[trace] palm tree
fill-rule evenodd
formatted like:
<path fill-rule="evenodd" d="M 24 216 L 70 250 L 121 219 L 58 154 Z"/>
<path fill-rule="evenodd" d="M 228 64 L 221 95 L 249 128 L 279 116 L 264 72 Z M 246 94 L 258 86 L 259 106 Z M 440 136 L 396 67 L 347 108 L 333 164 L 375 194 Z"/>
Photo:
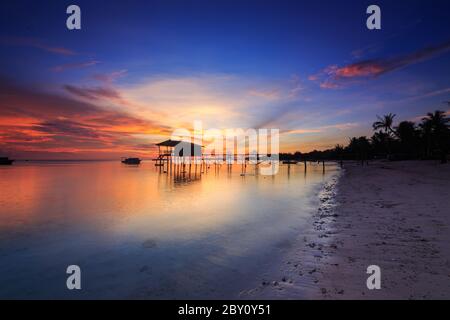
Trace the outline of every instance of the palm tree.
<path fill-rule="evenodd" d="M 388 140 L 391 139 L 390 136 L 382 131 L 377 131 L 379 132 L 375 132 L 371 138 L 371 143 L 373 147 L 375 153 L 379 154 L 388 153 L 388 147 L 390 143 Z"/>
<path fill-rule="evenodd" d="M 393 124 L 396 114 L 388 113 L 390 114 L 385 115 L 381 117 L 377 115 L 378 121 L 374 122 L 373 125 L 373 130 L 376 131 L 380 129 L 385 131 L 385 133 L 390 134 L 396 134 L 394 130 L 393 129 Z"/>
<path fill-rule="evenodd" d="M 426 135 L 428 150 L 433 146 L 439 150 L 441 157 L 441 162 L 446 164 L 447 160 L 446 157 L 450 147 L 450 131 L 449 126 L 450 118 L 446 117 L 446 112 L 437 109 L 434 113 L 427 113 L 427 117 L 423 117 L 421 127 L 425 135 Z"/>
<path fill-rule="evenodd" d="M 421 139 L 423 144 L 424 156 L 426 158 L 430 157 L 431 153 L 432 146 L 432 133 L 431 122 L 427 121 L 423 121 L 421 122 L 423 123 L 419 124 L 421 135 Z"/>
<path fill-rule="evenodd" d="M 416 152 L 419 141 L 418 136 L 418 132 L 416 129 L 415 123 L 410 121 L 403 121 L 395 128 L 396 134 L 400 141 L 400 150 L 405 153 L 409 156 L 416 156 L 418 152 Z"/>
<path fill-rule="evenodd" d="M 391 149 L 390 145 L 391 135 L 396 135 L 396 133 L 393 129 L 393 124 L 396 114 L 388 113 L 390 114 L 385 115 L 381 117 L 377 115 L 378 121 L 374 122 L 372 126 L 374 131 L 379 130 L 384 130 L 384 133 L 388 136 L 386 140 L 384 141 L 386 142 L 387 156 L 388 160 L 390 157 L 390 149 Z"/>
<path fill-rule="evenodd" d="M 437 110 L 433 113 L 427 113 L 427 117 L 424 117 L 422 120 L 426 123 L 430 123 L 433 130 L 437 130 L 439 131 L 448 129 L 448 123 L 450 122 L 450 118 L 446 118 L 446 111 Z"/>

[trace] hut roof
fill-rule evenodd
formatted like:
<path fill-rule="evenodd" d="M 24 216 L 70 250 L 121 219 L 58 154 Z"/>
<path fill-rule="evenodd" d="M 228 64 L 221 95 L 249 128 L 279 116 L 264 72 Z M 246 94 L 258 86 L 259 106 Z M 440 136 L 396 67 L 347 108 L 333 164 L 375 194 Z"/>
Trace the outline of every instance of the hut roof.
<path fill-rule="evenodd" d="M 174 140 L 170 140 L 171 139 L 155 144 L 158 146 L 174 147 L 180 143 L 181 141 Z"/>
<path fill-rule="evenodd" d="M 175 140 L 173 140 L 170 139 L 156 144 L 157 146 L 170 147 L 174 147 L 178 145 L 178 144 L 182 142 L 184 143 L 188 143 L 190 142 Z M 190 143 L 193 148 L 194 147 L 201 147 L 203 146 L 194 143 Z"/>

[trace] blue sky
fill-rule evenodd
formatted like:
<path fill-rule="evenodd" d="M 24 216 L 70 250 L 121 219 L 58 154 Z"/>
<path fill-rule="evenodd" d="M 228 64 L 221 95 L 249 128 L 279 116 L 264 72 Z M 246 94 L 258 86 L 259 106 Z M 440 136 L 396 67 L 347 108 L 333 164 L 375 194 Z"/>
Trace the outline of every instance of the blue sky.
<path fill-rule="evenodd" d="M 152 144 L 170 134 L 174 128 L 190 126 L 193 120 L 202 120 L 207 128 L 252 127 L 277 128 L 281 130 L 281 148 L 286 151 L 324 149 L 347 141 L 351 135 L 372 135 L 370 126 L 377 114 L 396 113 L 399 119 L 417 120 L 428 111 L 449 108 L 442 102 L 450 100 L 450 25 L 448 1 L 167 1 L 16 1 L 2 4 L 0 20 L 0 89 L 3 111 L 0 115 L 1 136 L 0 148 L 18 156 L 85 157 L 112 157 L 121 153 L 142 154 L 152 150 Z M 66 7 L 71 4 L 79 4 L 82 14 L 82 30 L 70 31 L 65 27 Z M 365 9 L 371 4 L 380 5 L 382 12 L 382 30 L 367 30 Z"/>

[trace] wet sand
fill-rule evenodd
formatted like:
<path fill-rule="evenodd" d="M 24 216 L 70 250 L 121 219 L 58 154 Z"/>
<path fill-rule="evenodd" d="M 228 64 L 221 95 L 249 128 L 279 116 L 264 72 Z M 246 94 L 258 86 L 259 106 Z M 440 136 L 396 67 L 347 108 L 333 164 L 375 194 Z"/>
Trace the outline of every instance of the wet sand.
<path fill-rule="evenodd" d="M 311 218 L 312 229 L 298 237 L 293 247 L 285 252 L 283 261 L 267 270 L 261 278 L 261 283 L 243 294 L 242 298 L 310 299 L 450 299 L 450 165 L 441 165 L 433 161 L 385 162 L 371 162 L 368 168 L 348 162 L 342 175 L 326 184 L 320 196 L 321 204 L 318 211 Z M 381 269 L 381 290 L 368 290 L 366 284 L 367 277 L 366 270 L 369 265 L 378 265 Z"/>

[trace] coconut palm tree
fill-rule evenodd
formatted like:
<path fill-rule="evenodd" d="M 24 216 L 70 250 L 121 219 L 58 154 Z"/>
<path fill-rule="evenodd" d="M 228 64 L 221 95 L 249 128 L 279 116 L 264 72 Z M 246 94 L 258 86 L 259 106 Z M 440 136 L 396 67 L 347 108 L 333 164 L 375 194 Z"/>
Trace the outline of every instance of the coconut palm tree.
<path fill-rule="evenodd" d="M 373 129 L 374 131 L 381 130 L 379 129 L 386 131 L 384 132 L 388 134 L 392 134 L 396 135 L 396 133 L 393 129 L 393 124 L 396 114 L 389 113 L 389 114 L 382 116 L 384 117 L 377 116 L 378 120 L 379 121 L 374 122 L 373 125 Z"/>
<path fill-rule="evenodd" d="M 389 137 L 386 140 L 387 157 L 389 160 L 390 156 L 390 140 L 392 139 L 388 139 L 393 135 L 395 137 L 396 133 L 393 129 L 393 124 L 396 114 L 388 113 L 390 114 L 385 115 L 381 117 L 377 115 L 378 121 L 374 122 L 372 126 L 374 131 L 380 130 L 384 130 L 385 134 Z"/>
<path fill-rule="evenodd" d="M 414 122 L 408 121 L 403 121 L 395 128 L 398 139 L 400 143 L 399 148 L 400 151 L 406 154 L 410 157 L 413 156 L 417 156 L 417 148 L 420 142 L 419 139 L 419 135 Z"/>
<path fill-rule="evenodd" d="M 448 127 L 448 123 L 450 122 L 450 118 L 446 118 L 446 111 L 437 110 L 433 113 L 427 113 L 427 116 L 422 119 L 425 123 L 430 123 L 431 126 L 434 131 L 444 131 L 449 128 Z"/>
<path fill-rule="evenodd" d="M 431 154 L 432 144 L 432 132 L 431 123 L 428 121 L 421 121 L 423 122 L 419 124 L 421 138 L 423 145 L 424 158 L 429 158 Z"/>
<path fill-rule="evenodd" d="M 374 133 L 370 140 L 371 140 L 371 144 L 376 154 L 389 154 L 389 150 L 388 147 L 390 146 L 390 142 L 391 138 L 389 135 L 382 131 L 379 131 Z"/>
<path fill-rule="evenodd" d="M 441 162 L 446 164 L 447 160 L 446 157 L 450 147 L 450 130 L 449 126 L 450 118 L 446 117 L 446 112 L 437 109 L 434 113 L 427 113 L 427 116 L 422 119 L 421 127 L 423 131 L 426 136 L 428 149 L 430 149 L 432 146 L 439 150 L 441 157 Z"/>

